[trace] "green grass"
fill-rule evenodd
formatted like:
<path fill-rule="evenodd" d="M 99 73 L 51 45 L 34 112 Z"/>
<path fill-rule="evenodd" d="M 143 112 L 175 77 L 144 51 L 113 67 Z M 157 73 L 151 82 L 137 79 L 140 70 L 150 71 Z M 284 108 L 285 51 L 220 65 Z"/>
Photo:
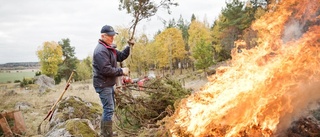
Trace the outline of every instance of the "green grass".
<path fill-rule="evenodd" d="M 26 71 L 22 72 L 21 71 L 17 72 L 10 72 L 12 73 L 2 72 L 0 74 L 0 83 L 7 83 L 9 80 L 12 84 L 15 80 L 19 80 L 22 81 L 24 77 L 25 78 L 33 78 L 35 76 L 35 72 L 30 71 Z"/>

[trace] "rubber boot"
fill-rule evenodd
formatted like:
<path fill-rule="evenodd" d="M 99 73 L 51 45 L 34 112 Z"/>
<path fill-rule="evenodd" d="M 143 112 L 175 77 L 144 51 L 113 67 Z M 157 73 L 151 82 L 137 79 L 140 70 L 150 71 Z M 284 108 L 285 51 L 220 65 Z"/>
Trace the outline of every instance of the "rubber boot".
<path fill-rule="evenodd" d="M 100 136 L 103 137 L 112 137 L 113 134 L 112 129 L 112 121 L 101 121 L 101 132 Z"/>

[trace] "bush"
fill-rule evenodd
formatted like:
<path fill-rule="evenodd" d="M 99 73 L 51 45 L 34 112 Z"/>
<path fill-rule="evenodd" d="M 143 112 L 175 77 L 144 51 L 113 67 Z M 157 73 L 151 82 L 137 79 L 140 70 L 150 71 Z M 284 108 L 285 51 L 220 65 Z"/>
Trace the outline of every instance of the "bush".
<path fill-rule="evenodd" d="M 22 81 L 20 80 L 14 80 L 14 83 L 20 83 Z"/>
<path fill-rule="evenodd" d="M 30 84 L 34 84 L 35 81 L 34 78 L 23 78 L 23 79 L 20 83 L 20 87 L 25 87 Z"/>
<path fill-rule="evenodd" d="M 40 76 L 41 75 L 41 71 L 37 71 L 35 74 L 35 76 Z"/>
<path fill-rule="evenodd" d="M 58 75 L 57 74 L 54 78 L 55 84 L 57 84 L 57 85 L 61 83 L 62 80 L 60 76 Z"/>

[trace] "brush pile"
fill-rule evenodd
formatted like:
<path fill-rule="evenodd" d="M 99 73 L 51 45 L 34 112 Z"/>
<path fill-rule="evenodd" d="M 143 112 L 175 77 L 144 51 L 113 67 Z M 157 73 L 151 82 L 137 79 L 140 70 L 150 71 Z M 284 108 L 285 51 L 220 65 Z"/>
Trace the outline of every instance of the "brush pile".
<path fill-rule="evenodd" d="M 145 83 L 141 90 L 139 90 L 132 85 L 127 85 L 121 89 L 117 87 L 117 91 L 115 93 L 116 104 L 115 115 L 115 121 L 117 129 L 124 133 L 124 134 L 136 136 L 145 130 L 149 130 L 153 128 L 158 128 L 159 124 L 156 123 L 167 116 L 172 115 L 174 111 L 175 107 L 175 102 L 178 102 L 180 99 L 190 95 L 191 91 L 187 90 L 177 81 L 173 80 L 168 77 L 159 78 L 150 80 Z M 155 135 L 157 133 L 151 133 Z"/>
<path fill-rule="evenodd" d="M 287 130 L 285 135 L 283 136 L 301 137 L 313 137 L 320 136 L 320 107 L 319 107 L 318 108 L 314 110 L 310 110 L 307 116 L 302 117 L 295 121 L 291 123 L 291 127 Z M 320 106 L 320 102 L 318 102 L 319 105 Z"/>

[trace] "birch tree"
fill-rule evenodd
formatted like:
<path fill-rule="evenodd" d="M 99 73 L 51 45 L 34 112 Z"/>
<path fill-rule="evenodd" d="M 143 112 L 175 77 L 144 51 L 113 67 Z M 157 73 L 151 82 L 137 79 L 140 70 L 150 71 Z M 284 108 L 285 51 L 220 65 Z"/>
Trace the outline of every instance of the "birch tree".
<path fill-rule="evenodd" d="M 41 73 L 53 78 L 57 73 L 58 71 L 58 66 L 62 61 L 62 54 L 63 54 L 61 46 L 56 42 L 52 41 L 50 42 L 44 42 L 42 46 L 40 47 L 38 47 L 38 49 L 36 53 L 40 62 L 41 68 L 40 66 Z"/>

